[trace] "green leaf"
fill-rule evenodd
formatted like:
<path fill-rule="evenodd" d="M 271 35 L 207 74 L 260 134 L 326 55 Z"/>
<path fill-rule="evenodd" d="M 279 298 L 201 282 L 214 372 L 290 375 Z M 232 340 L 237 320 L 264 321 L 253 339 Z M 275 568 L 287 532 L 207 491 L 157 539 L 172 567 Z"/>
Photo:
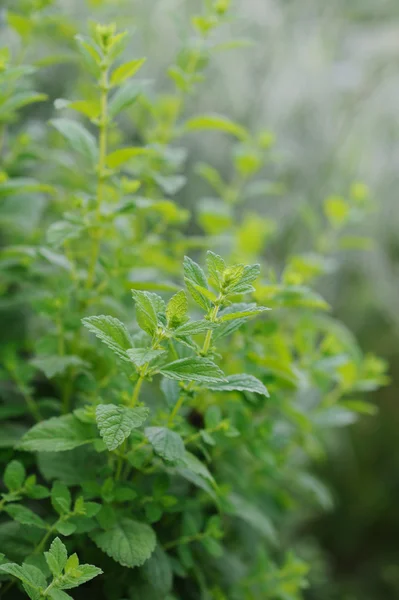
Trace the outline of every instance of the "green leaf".
<path fill-rule="evenodd" d="M 181 389 L 178 382 L 174 380 L 165 377 L 162 378 L 161 387 L 162 392 L 164 395 L 168 406 L 173 407 L 178 400 L 181 392 Z"/>
<path fill-rule="evenodd" d="M 22 487 L 26 477 L 26 473 L 25 468 L 22 463 L 16 460 L 12 460 L 7 466 L 5 470 L 3 478 L 6 488 L 10 491 L 15 491 Z"/>
<path fill-rule="evenodd" d="M 70 512 L 71 508 L 71 504 L 72 500 L 70 492 L 67 486 L 63 483 L 59 481 L 55 481 L 53 485 L 51 491 L 51 502 L 53 507 L 56 511 L 61 516 Z"/>
<path fill-rule="evenodd" d="M 140 147 L 130 147 L 118 149 L 107 156 L 107 166 L 111 169 L 117 169 L 130 160 L 139 156 L 148 155 L 152 155 L 156 154 L 155 150 L 150 148 Z"/>
<path fill-rule="evenodd" d="M 157 306 L 154 297 L 157 295 L 152 293 L 138 290 L 132 290 L 133 299 L 135 300 L 136 308 L 136 316 L 137 322 L 141 329 L 145 331 L 152 336 L 157 331 L 158 323 L 157 314 L 159 306 Z"/>
<path fill-rule="evenodd" d="M 91 536 L 96 545 L 108 555 L 123 566 L 131 568 L 143 565 L 150 557 L 155 549 L 156 545 L 156 537 L 152 528 L 145 524 L 135 521 L 131 519 L 125 518 L 106 531 L 92 533 Z"/>
<path fill-rule="evenodd" d="M 142 83 L 140 84 L 136 82 L 127 82 L 120 87 L 112 97 L 109 106 L 109 112 L 108 110 L 109 118 L 111 119 L 115 118 L 119 113 L 133 104 L 138 98 L 142 91 Z"/>
<path fill-rule="evenodd" d="M 0 424 L 0 448 L 11 448 L 15 446 L 20 440 L 23 435 L 26 431 L 26 427 L 24 425 L 17 423 L 10 422 L 8 423 Z"/>
<path fill-rule="evenodd" d="M 24 41 L 31 33 L 34 25 L 31 19 L 27 17 L 21 15 L 7 10 L 6 17 L 8 25 L 14 29 L 21 37 Z"/>
<path fill-rule="evenodd" d="M 32 565 L 24 564 L 21 566 L 14 563 L 7 563 L 0 566 L 0 573 L 5 573 L 13 576 L 17 578 L 21 581 L 26 592 L 32 600 L 39 600 L 41 597 L 41 592 L 47 585 L 46 579 L 41 571 L 36 567 Z"/>
<path fill-rule="evenodd" d="M 183 323 L 187 320 L 188 306 L 188 302 L 186 294 L 183 289 L 174 295 L 169 301 L 167 305 L 166 311 L 167 323 L 168 327 L 174 329 Z"/>
<path fill-rule="evenodd" d="M 267 515 L 255 505 L 248 501 L 238 494 L 230 494 L 229 500 L 233 508 L 233 514 L 246 522 L 262 535 L 270 542 L 274 545 L 276 545 L 278 541 L 277 533 L 273 524 Z"/>
<path fill-rule="evenodd" d="M 9 120 L 13 113 L 23 107 L 33 103 L 45 101 L 48 95 L 34 92 L 17 92 L 2 102 L 0 100 L 0 122 Z"/>
<path fill-rule="evenodd" d="M 92 166 L 96 165 L 98 157 L 97 143 L 93 135 L 81 124 L 79 122 L 64 118 L 57 119 L 53 119 L 51 123 L 68 142 L 73 150 L 85 157 Z"/>
<path fill-rule="evenodd" d="M 223 289 L 230 294 L 240 294 L 249 293 L 253 292 L 255 288 L 250 284 L 253 282 L 259 277 L 260 273 L 260 265 L 257 264 L 253 265 L 243 266 L 239 273 L 239 276 L 231 281 L 230 280 L 229 284 Z"/>
<path fill-rule="evenodd" d="M 227 377 L 225 382 L 218 383 L 209 385 L 208 388 L 215 391 L 249 391 L 269 397 L 269 393 L 264 385 L 260 380 L 253 376 L 248 374 L 236 374 Z"/>
<path fill-rule="evenodd" d="M 55 247 L 60 247 L 65 241 L 75 239 L 79 236 L 83 229 L 80 225 L 68 221 L 60 220 L 52 223 L 48 229 L 46 235 L 46 239 L 49 244 Z"/>
<path fill-rule="evenodd" d="M 65 546 L 58 537 L 53 540 L 50 546 L 49 551 L 44 553 L 46 560 L 51 572 L 55 577 L 59 576 L 62 572 L 64 568 L 68 558 L 67 554 L 67 550 Z"/>
<path fill-rule="evenodd" d="M 173 335 L 177 337 L 188 336 L 199 334 L 218 328 L 218 324 L 216 323 L 205 320 L 198 321 L 192 321 L 184 324 L 173 331 Z"/>
<path fill-rule="evenodd" d="M 61 589 L 71 589 L 79 586 L 91 580 L 104 572 L 101 569 L 95 566 L 88 564 L 79 564 L 77 559 L 72 561 L 76 555 L 72 555 L 68 560 L 65 566 L 65 575 L 61 577 L 57 586 Z"/>
<path fill-rule="evenodd" d="M 220 288 L 223 281 L 223 275 L 226 269 L 226 264 L 222 257 L 216 254 L 211 251 L 208 251 L 206 260 L 208 272 L 210 276 L 212 283 L 216 283 L 216 287 Z"/>
<path fill-rule="evenodd" d="M 146 60 L 146 58 L 141 58 L 130 61 L 121 65 L 113 71 L 110 81 L 111 86 L 116 86 L 122 83 L 127 79 L 131 77 L 142 67 Z"/>
<path fill-rule="evenodd" d="M 154 350 L 150 348 L 132 348 L 127 351 L 129 357 L 136 367 L 140 367 L 147 363 L 151 362 L 166 352 L 162 349 Z"/>
<path fill-rule="evenodd" d="M 186 183 L 187 179 L 184 175 L 176 175 L 164 176 L 159 174 L 155 174 L 154 179 L 164 193 L 170 196 L 173 196 L 179 192 L 183 188 Z"/>
<path fill-rule="evenodd" d="M 159 371 L 165 376 L 180 381 L 184 381 L 189 380 L 201 382 L 205 384 L 210 383 L 215 383 L 225 380 L 225 376 L 221 370 L 212 360 L 198 357 L 189 357 L 187 358 L 179 359 L 163 367 Z"/>
<path fill-rule="evenodd" d="M 219 321 L 222 322 L 254 316 L 262 312 L 266 311 L 271 309 L 266 307 L 254 306 L 254 307 L 239 311 L 239 312 L 227 312 L 219 317 Z"/>
<path fill-rule="evenodd" d="M 76 531 L 77 527 L 76 525 L 70 522 L 63 521 L 59 521 L 56 525 L 56 531 L 61 534 L 65 536 L 67 536 L 71 535 Z"/>
<path fill-rule="evenodd" d="M 209 311 L 212 306 L 211 301 L 199 291 L 197 290 L 195 286 L 199 286 L 207 290 L 208 286 L 207 281 L 204 273 L 200 266 L 187 256 L 184 256 L 184 277 L 187 288 L 192 297 L 204 310 Z"/>
<path fill-rule="evenodd" d="M 33 366 L 42 371 L 49 380 L 57 375 L 63 375 L 69 367 L 82 367 L 89 366 L 80 357 L 71 355 L 72 356 L 58 356 L 54 355 L 52 356 L 38 357 L 29 361 Z"/>
<path fill-rule="evenodd" d="M 122 406 L 117 406 L 113 404 L 102 404 L 96 407 L 96 418 L 100 433 L 108 449 L 112 451 L 122 444 L 125 439 L 131 434 L 132 430 L 141 426 L 147 418 L 149 414 L 149 410 L 145 407 L 129 408 Z"/>
<path fill-rule="evenodd" d="M 98 316 L 86 317 L 82 319 L 82 321 L 86 328 L 91 332 L 112 350 L 118 357 L 127 362 L 131 362 L 126 351 L 133 345 L 128 331 L 123 323 L 114 317 L 103 315 Z"/>
<path fill-rule="evenodd" d="M 184 443 L 180 435 L 173 431 L 164 427 L 150 427 L 145 429 L 145 434 L 152 446 L 155 452 L 164 459 L 168 461 L 173 462 L 183 459 L 185 455 L 185 450 Z"/>
<path fill-rule="evenodd" d="M 16 521 L 24 525 L 36 527 L 42 529 L 47 529 L 46 523 L 35 513 L 29 509 L 25 507 L 18 504 L 8 504 L 4 510 Z"/>
<path fill-rule="evenodd" d="M 187 120 L 183 126 L 183 131 L 191 131 L 216 130 L 231 134 L 241 140 L 245 140 L 248 139 L 248 132 L 242 126 L 223 116 L 215 114 L 210 114 L 208 115 L 203 115 Z"/>
<path fill-rule="evenodd" d="M 92 426 L 83 423 L 72 414 L 59 417 L 54 417 L 39 423 L 32 427 L 22 438 L 18 444 L 18 449 L 33 452 L 58 452 L 72 449 L 94 441 L 95 435 Z"/>
<path fill-rule="evenodd" d="M 173 574 L 170 562 L 168 556 L 161 546 L 157 545 L 156 549 L 151 556 L 146 562 L 143 568 L 144 576 L 151 585 L 162 598 L 172 590 Z"/>

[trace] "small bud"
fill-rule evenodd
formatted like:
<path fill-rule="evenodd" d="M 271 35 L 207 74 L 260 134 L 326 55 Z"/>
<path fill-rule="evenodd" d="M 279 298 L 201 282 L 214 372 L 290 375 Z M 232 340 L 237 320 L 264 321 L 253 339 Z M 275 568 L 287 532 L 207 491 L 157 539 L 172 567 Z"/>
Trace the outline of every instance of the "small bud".
<path fill-rule="evenodd" d="M 105 25 L 97 24 L 95 28 L 95 37 L 97 42 L 103 51 L 105 51 L 111 46 L 113 37 L 115 33 L 116 29 L 116 25 L 113 23 L 109 25 Z"/>

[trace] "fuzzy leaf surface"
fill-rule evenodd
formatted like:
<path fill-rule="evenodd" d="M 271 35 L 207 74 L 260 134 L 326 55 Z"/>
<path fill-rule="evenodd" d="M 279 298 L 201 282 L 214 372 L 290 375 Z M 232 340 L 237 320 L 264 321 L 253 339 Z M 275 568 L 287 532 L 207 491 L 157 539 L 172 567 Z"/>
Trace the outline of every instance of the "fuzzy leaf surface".
<path fill-rule="evenodd" d="M 163 367 L 160 371 L 164 376 L 180 381 L 186 381 L 188 380 L 197 381 L 205 384 L 210 383 L 215 383 L 226 380 L 224 374 L 218 366 L 211 359 L 196 357 L 189 357 L 187 358 L 179 359 Z"/>
<path fill-rule="evenodd" d="M 156 545 L 156 537 L 152 528 L 146 524 L 127 518 L 125 518 L 106 531 L 100 531 L 91 534 L 92 539 L 98 547 L 110 557 L 123 566 L 131 568 L 143 565 L 150 557 L 155 549 Z"/>
<path fill-rule="evenodd" d="M 114 317 L 103 315 L 98 316 L 86 317 L 82 319 L 82 321 L 86 328 L 93 333 L 116 354 L 123 360 L 129 362 L 129 358 L 127 354 L 126 350 L 132 347 L 132 342 L 129 333 L 124 325 L 121 321 Z"/>
<path fill-rule="evenodd" d="M 184 443 L 180 435 L 170 429 L 163 427 L 150 427 L 145 429 L 145 434 L 157 454 L 166 460 L 172 462 L 183 459 L 185 455 L 185 450 Z"/>
<path fill-rule="evenodd" d="M 60 417 L 54 417 L 40 422 L 32 427 L 22 438 L 18 444 L 18 449 L 33 452 L 59 452 L 73 449 L 91 442 L 95 439 L 95 434 L 92 427 L 79 421 L 75 416 L 70 414 Z"/>
<path fill-rule="evenodd" d="M 236 374 L 226 377 L 226 381 L 209 385 L 209 389 L 216 391 L 248 391 L 263 395 L 268 397 L 269 395 L 267 389 L 261 381 L 252 375 L 248 374 Z"/>
<path fill-rule="evenodd" d="M 112 451 L 122 444 L 125 439 L 129 436 L 133 429 L 140 427 L 148 417 L 149 411 L 146 407 L 129 408 L 112 404 L 102 404 L 96 407 L 96 418 L 100 433 L 108 449 Z"/>

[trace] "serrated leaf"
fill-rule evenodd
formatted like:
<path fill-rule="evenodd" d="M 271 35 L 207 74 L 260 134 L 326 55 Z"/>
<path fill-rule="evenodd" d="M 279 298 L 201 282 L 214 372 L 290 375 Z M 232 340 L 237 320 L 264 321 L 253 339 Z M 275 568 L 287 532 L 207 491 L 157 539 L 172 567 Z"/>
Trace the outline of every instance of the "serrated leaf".
<path fill-rule="evenodd" d="M 96 141 L 94 137 L 83 125 L 76 121 L 65 118 L 60 118 L 58 119 L 54 119 L 50 122 L 68 142 L 74 151 L 85 157 L 92 166 L 96 165 L 98 157 L 98 150 Z"/>
<path fill-rule="evenodd" d="M 192 297 L 204 310 L 208 311 L 212 306 L 211 301 L 199 291 L 197 290 L 195 286 L 199 286 L 204 289 L 208 288 L 206 277 L 201 267 L 190 258 L 186 256 L 184 258 L 184 275 L 185 283 L 189 292 Z"/>
<path fill-rule="evenodd" d="M 112 75 L 110 80 L 111 86 L 116 86 L 121 84 L 127 79 L 131 77 L 142 67 L 146 60 L 146 58 L 141 58 L 130 61 L 121 65 L 113 71 Z"/>
<path fill-rule="evenodd" d="M 184 324 L 176 329 L 173 333 L 174 336 L 178 337 L 195 335 L 203 333 L 217 328 L 218 324 L 210 321 L 204 320 L 199 321 L 192 321 Z"/>
<path fill-rule="evenodd" d="M 32 599 L 41 597 L 40 593 L 47 585 L 45 577 L 39 569 L 32 565 L 24 564 L 21 566 L 14 563 L 7 563 L 0 566 L 0 573 L 5 573 L 13 576 L 19 579 L 23 584 L 25 590 Z M 33 596 L 32 592 L 37 592 L 37 594 Z"/>
<path fill-rule="evenodd" d="M 82 321 L 86 328 L 93 333 L 116 354 L 120 358 L 127 362 L 131 362 L 126 351 L 133 345 L 128 331 L 123 323 L 114 317 L 103 315 L 98 316 L 86 317 L 82 319 Z"/>
<path fill-rule="evenodd" d="M 209 359 L 197 357 L 190 357 L 177 360 L 163 367 L 159 371 L 165 376 L 180 381 L 185 381 L 190 380 L 205 383 L 214 383 L 225 380 L 225 376 L 219 367 L 214 362 Z"/>
<path fill-rule="evenodd" d="M 214 391 L 249 391 L 269 397 L 269 393 L 264 385 L 260 380 L 253 376 L 248 374 L 236 374 L 227 377 L 225 382 L 218 383 L 209 385 L 208 388 Z"/>
<path fill-rule="evenodd" d="M 184 443 L 180 435 L 170 429 L 163 427 L 150 427 L 145 429 L 145 434 L 152 446 L 155 452 L 164 459 L 168 461 L 173 462 L 180 460 L 185 456 L 185 450 Z"/>
<path fill-rule="evenodd" d="M 137 290 L 132 290 L 133 299 L 135 300 L 136 308 L 136 316 L 137 322 L 141 329 L 145 331 L 152 336 L 157 331 L 158 323 L 157 314 L 159 306 L 157 306 L 154 297 L 157 295 L 148 292 Z"/>
<path fill-rule="evenodd" d="M 36 527 L 42 529 L 47 529 L 46 523 L 35 513 L 29 509 L 21 505 L 17 504 L 8 504 L 5 509 L 8 514 L 16 521 L 24 525 Z"/>
<path fill-rule="evenodd" d="M 151 362 L 166 352 L 162 349 L 155 350 L 150 348 L 132 348 L 126 351 L 130 359 L 135 365 L 135 366 L 140 367 L 147 363 Z"/>
<path fill-rule="evenodd" d="M 81 585 L 91 580 L 104 572 L 101 569 L 93 565 L 87 564 L 68 565 L 68 561 L 65 568 L 65 575 L 59 580 L 58 587 L 61 589 L 72 589 Z M 72 555 L 72 557 L 77 555 Z"/>
<path fill-rule="evenodd" d="M 4 472 L 4 476 L 3 477 L 5 486 L 9 491 L 13 491 L 17 490 L 22 487 L 26 477 L 26 473 L 25 468 L 22 463 L 16 460 L 12 460 L 7 466 Z"/>
<path fill-rule="evenodd" d="M 65 566 L 68 556 L 66 547 L 58 537 L 53 540 L 50 546 L 49 551 L 44 553 L 46 560 L 51 572 L 55 577 L 59 576 L 62 572 Z"/>
<path fill-rule="evenodd" d="M 148 408 L 144 407 L 130 408 L 122 406 L 118 406 L 111 404 L 105 405 L 103 404 L 96 407 L 96 418 L 100 433 L 107 447 L 111 451 L 115 449 L 131 434 L 132 430 L 141 426 L 147 418 L 149 413 Z"/>
<path fill-rule="evenodd" d="M 168 327 L 174 329 L 183 323 L 187 318 L 188 306 L 188 302 L 186 294 L 183 289 L 174 295 L 169 301 L 167 305 L 166 311 L 167 323 Z"/>
<path fill-rule="evenodd" d="M 130 568 L 141 566 L 149 559 L 156 547 L 156 537 L 152 528 L 145 524 L 135 521 L 131 519 L 125 518 L 106 531 L 94 532 L 91 536 L 96 545 L 108 555 L 121 565 Z"/>
<path fill-rule="evenodd" d="M 216 254 L 211 251 L 208 251 L 206 260 L 208 272 L 210 276 L 211 281 L 215 283 L 219 289 L 223 279 L 223 274 L 226 269 L 226 264 L 222 257 Z"/>
<path fill-rule="evenodd" d="M 94 441 L 96 437 L 92 427 L 79 421 L 75 416 L 70 414 L 60 417 L 54 417 L 39 423 L 26 432 L 18 444 L 18 449 L 33 452 L 58 452 L 72 449 Z"/>
<path fill-rule="evenodd" d="M 254 265 L 242 266 L 242 271 L 241 269 L 238 277 L 229 284 L 224 290 L 230 294 L 239 294 L 250 293 L 254 291 L 254 287 L 250 284 L 255 281 L 259 277 L 260 273 L 260 267 L 259 263 Z"/>
<path fill-rule="evenodd" d="M 255 307 L 242 310 L 238 312 L 231 312 L 223 314 L 219 317 L 219 321 L 223 323 L 224 322 L 232 320 L 244 318 L 257 315 L 258 314 L 271 309 L 265 307 L 255 306 Z"/>
<path fill-rule="evenodd" d="M 53 507 L 59 515 L 63 515 L 67 513 L 71 510 L 71 504 L 72 500 L 70 492 L 67 486 L 63 483 L 59 481 L 55 481 L 53 485 L 51 491 L 51 502 Z"/>

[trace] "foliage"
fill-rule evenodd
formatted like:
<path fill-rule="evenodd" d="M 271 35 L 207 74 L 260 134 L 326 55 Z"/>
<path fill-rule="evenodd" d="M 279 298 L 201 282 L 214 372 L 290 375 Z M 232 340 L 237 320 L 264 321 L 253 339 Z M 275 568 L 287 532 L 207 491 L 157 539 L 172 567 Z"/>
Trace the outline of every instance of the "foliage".
<path fill-rule="evenodd" d="M 113 25 L 90 24 L 88 36 L 75 36 L 85 81 L 73 91 L 80 99 L 56 99 L 49 123 L 39 133 L 25 134 L 22 107 L 46 100 L 45 95 L 29 89 L 35 69 L 24 64 L 44 30 L 58 26 L 60 49 L 73 53 L 68 37 L 72 25 L 59 19 L 52 1 L 34 2 L 33 15 L 23 1 L 8 16 L 8 25 L 20 38 L 23 59 L 1 50 L 0 117 L 4 140 L 0 185 L 2 240 L 0 262 L 5 300 L 1 307 L 7 337 L 2 352 L 0 423 L 4 491 L 0 503 L 3 595 L 15 593 L 15 584 L 34 600 L 44 597 L 60 600 L 72 597 L 64 591 L 83 585 L 76 593 L 114 600 L 125 598 L 250 600 L 260 598 L 299 600 L 308 583 L 309 565 L 297 554 L 289 537 L 289 523 L 300 506 L 328 508 L 331 500 L 325 486 L 308 472 L 308 459 L 323 456 L 325 429 L 351 424 L 359 414 L 374 412 L 362 395 L 385 383 L 385 365 L 373 356 L 364 356 L 347 328 L 329 314 L 329 305 L 316 288 L 316 280 L 332 271 L 336 251 L 344 245 L 353 224 L 372 207 L 366 188 L 354 183 L 346 197 L 327 197 L 310 253 L 289 256 L 281 273 L 264 263 L 263 250 L 277 224 L 246 211 L 244 200 L 266 192 L 265 169 L 274 139 L 268 131 L 251 132 L 228 117 L 210 112 L 189 116 L 186 102 L 203 80 L 210 57 L 219 50 L 219 31 L 229 18 L 229 0 L 206 1 L 202 10 L 191 18 L 192 39 L 185 42 L 167 73 L 173 93 L 155 95 L 138 75 L 148 66 L 144 58 L 130 56 L 128 35 Z M 178 202 L 187 186 L 186 138 L 195 134 L 232 136 L 230 177 L 202 162 L 196 169 L 214 194 L 198 203 L 194 216 Z M 89 564 L 80 564 L 76 551 Z"/>

